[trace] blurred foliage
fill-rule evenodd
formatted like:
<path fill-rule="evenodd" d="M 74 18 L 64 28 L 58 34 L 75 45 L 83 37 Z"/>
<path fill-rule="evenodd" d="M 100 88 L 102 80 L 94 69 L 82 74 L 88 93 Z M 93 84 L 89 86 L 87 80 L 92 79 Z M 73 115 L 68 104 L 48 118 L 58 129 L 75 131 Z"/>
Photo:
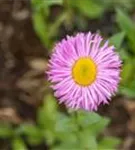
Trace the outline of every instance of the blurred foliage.
<path fill-rule="evenodd" d="M 119 50 L 120 49 L 125 36 L 125 33 L 123 32 L 119 32 L 121 33 L 117 33 L 112 36 L 109 40 L 111 44 L 113 44 L 116 48 L 116 50 Z"/>
<path fill-rule="evenodd" d="M 61 30 L 61 26 L 64 25 L 66 29 L 74 28 L 76 25 L 79 30 L 84 29 L 88 24 L 88 23 L 85 18 L 86 17 L 92 19 L 98 19 L 102 17 L 107 10 L 113 10 L 116 6 L 119 7 L 125 8 L 127 10 L 131 10 L 134 5 L 134 0 L 118 0 L 120 1 L 114 0 L 33 0 L 31 1 L 33 13 L 32 15 L 34 28 L 37 34 L 42 42 L 45 46 L 46 47 L 50 49 L 52 48 L 55 41 L 58 40 L 58 36 Z M 52 19 L 51 12 L 51 8 L 54 6 L 59 6 L 61 13 L 53 18 Z"/>
<path fill-rule="evenodd" d="M 52 95 L 47 95 L 44 100 L 44 104 L 39 108 L 37 115 L 37 122 L 36 124 L 32 124 L 28 123 L 22 124 L 13 130 L 13 127 L 8 125 L 1 125 L 0 130 L 0 138 L 11 138 L 12 140 L 12 149 L 15 150 L 27 150 L 27 147 L 25 143 L 26 140 L 29 145 L 37 145 L 43 143 L 47 144 L 50 148 L 52 150 L 62 150 L 71 149 L 75 150 L 80 149 L 80 150 L 84 149 L 101 150 L 110 148 L 112 149 L 116 147 L 116 145 L 120 143 L 120 140 L 116 138 L 112 137 L 104 137 L 103 132 L 102 132 L 108 124 L 109 123 L 109 119 L 102 117 L 97 114 L 93 112 L 83 112 L 85 111 L 73 112 L 69 111 L 67 114 L 60 112 L 56 103 L 56 101 Z M 99 137 L 100 134 L 102 134 L 102 137 Z"/>
<path fill-rule="evenodd" d="M 135 40 L 134 42 L 135 36 L 135 22 L 133 22 L 131 18 L 130 18 L 126 12 L 121 9 L 117 9 L 116 12 L 116 20 L 119 27 L 121 31 L 125 33 L 125 36 L 126 40 L 125 40 L 123 49 L 121 49 L 120 54 L 123 60 L 123 64 L 121 76 L 122 80 L 121 81 L 120 91 L 121 93 L 130 97 L 135 97 L 135 73 L 134 75 L 135 67 Z"/>
<path fill-rule="evenodd" d="M 44 45 L 48 48 L 51 47 L 53 41 L 53 37 L 57 35 L 57 31 L 60 26 L 65 20 L 67 16 L 66 12 L 62 12 L 60 16 L 57 17 L 59 18 L 56 18 L 54 22 L 56 23 L 52 23 L 49 19 L 50 15 L 50 7 L 55 4 L 58 5 L 62 5 L 63 1 L 61 0 L 32 0 L 31 5 L 32 3 L 33 13 L 33 24 L 36 32 L 39 36 L 39 37 Z"/>

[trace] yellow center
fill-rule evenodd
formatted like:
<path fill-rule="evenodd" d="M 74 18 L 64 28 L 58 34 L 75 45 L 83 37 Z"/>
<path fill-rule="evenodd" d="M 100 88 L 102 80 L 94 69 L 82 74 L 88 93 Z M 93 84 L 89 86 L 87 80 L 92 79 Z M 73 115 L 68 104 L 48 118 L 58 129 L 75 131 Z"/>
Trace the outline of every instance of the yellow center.
<path fill-rule="evenodd" d="M 97 71 L 96 66 L 93 60 L 87 57 L 83 57 L 83 58 L 78 59 L 75 63 L 72 69 L 72 74 L 73 78 L 77 84 L 78 82 L 78 84 L 83 86 L 87 86 L 89 85 L 95 80 Z"/>

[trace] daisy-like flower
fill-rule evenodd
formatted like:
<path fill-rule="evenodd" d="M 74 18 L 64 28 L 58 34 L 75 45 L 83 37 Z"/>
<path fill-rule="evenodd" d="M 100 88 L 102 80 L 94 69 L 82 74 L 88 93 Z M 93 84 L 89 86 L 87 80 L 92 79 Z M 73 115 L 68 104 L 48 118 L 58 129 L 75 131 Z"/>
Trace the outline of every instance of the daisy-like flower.
<path fill-rule="evenodd" d="M 55 90 L 55 95 L 58 99 L 60 103 L 64 103 L 68 108 L 77 109 L 83 109 L 92 111 L 96 110 L 100 104 L 107 104 L 112 96 L 117 90 L 118 84 L 120 79 L 119 74 L 120 76 L 120 70 L 121 62 L 118 55 L 114 50 L 115 50 L 114 46 L 109 46 L 108 41 L 104 42 L 101 36 L 97 34 L 91 34 L 91 32 L 86 34 L 80 33 L 75 36 L 68 36 L 56 45 L 48 65 L 48 79 L 51 81 L 52 85 L 51 87 Z"/>

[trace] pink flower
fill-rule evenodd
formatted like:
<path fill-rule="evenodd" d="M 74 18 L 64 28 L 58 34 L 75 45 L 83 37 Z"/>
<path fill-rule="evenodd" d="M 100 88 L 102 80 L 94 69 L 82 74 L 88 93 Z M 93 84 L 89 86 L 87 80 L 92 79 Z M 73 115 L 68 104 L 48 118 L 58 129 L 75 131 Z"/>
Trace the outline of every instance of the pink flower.
<path fill-rule="evenodd" d="M 121 62 L 118 55 L 114 50 L 114 46 L 109 46 L 108 41 L 104 42 L 101 36 L 97 34 L 92 34 L 90 32 L 86 34 L 80 33 L 75 36 L 68 36 L 56 45 L 48 65 L 49 69 L 47 73 L 48 75 L 48 79 L 51 81 L 52 85 L 51 87 L 53 88 L 55 92 L 54 94 L 58 99 L 60 103 L 65 103 L 66 106 L 73 109 L 83 109 L 92 111 L 96 110 L 100 104 L 107 104 L 112 96 L 117 90 L 118 85 L 120 78 L 120 70 Z"/>

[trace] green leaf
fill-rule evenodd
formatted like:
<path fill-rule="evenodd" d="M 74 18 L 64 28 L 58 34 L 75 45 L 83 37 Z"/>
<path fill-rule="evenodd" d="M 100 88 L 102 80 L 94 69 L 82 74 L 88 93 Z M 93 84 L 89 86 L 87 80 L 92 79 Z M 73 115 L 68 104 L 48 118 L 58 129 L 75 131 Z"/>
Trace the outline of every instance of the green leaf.
<path fill-rule="evenodd" d="M 29 143 L 33 145 L 35 145 L 39 144 L 43 141 L 44 137 L 43 136 L 43 132 L 37 127 L 31 124 L 24 124 L 22 125 L 21 125 L 19 129 L 18 129 L 20 133 L 24 134 L 25 136 L 26 134 L 26 137 Z"/>
<path fill-rule="evenodd" d="M 102 3 L 97 3 L 96 1 L 92 0 L 74 0 L 74 3 L 72 0 L 72 5 L 73 5 L 78 8 L 79 11 L 86 16 L 92 18 L 97 18 L 101 16 L 103 14 L 104 10 L 104 5 L 100 4 Z"/>
<path fill-rule="evenodd" d="M 57 132 L 56 141 L 58 142 L 54 145 L 53 143 L 53 148 L 52 146 L 51 150 L 70 150 L 68 149 L 73 150 L 81 150 L 82 148 L 80 147 L 80 143 L 77 142 L 79 142 L 78 139 L 77 134 L 73 132 L 70 132 L 70 130 L 63 132 Z"/>
<path fill-rule="evenodd" d="M 44 7 L 44 5 L 49 5 L 47 6 L 56 5 L 62 5 L 63 4 L 63 0 L 32 0 L 32 4 L 36 7 L 41 6 L 39 7 Z"/>
<path fill-rule="evenodd" d="M 62 142 L 66 141 L 68 143 L 72 143 L 72 144 L 77 142 L 77 138 L 75 132 L 77 132 L 77 124 L 74 122 L 73 121 L 72 117 L 69 117 L 61 113 L 60 113 L 57 118 L 57 120 L 55 126 L 55 131 L 54 133 L 56 137 L 56 139 Z"/>
<path fill-rule="evenodd" d="M 128 87 L 128 84 L 132 82 L 135 75 L 134 76 L 135 64 L 135 60 L 129 57 L 127 60 L 126 59 L 122 68 L 121 77 L 122 77 L 121 84 L 123 85 L 127 85 Z"/>
<path fill-rule="evenodd" d="M 135 82 L 134 85 L 130 86 L 120 86 L 120 87 L 119 91 L 120 89 L 120 93 L 122 93 L 122 94 L 127 96 L 131 98 L 134 98 L 135 96 Z"/>
<path fill-rule="evenodd" d="M 123 61 L 123 62 L 131 58 L 130 57 L 130 56 L 128 52 L 125 48 L 120 48 L 119 54 L 121 58 Z"/>
<path fill-rule="evenodd" d="M 47 144 L 49 145 L 53 145 L 56 141 L 57 140 L 58 140 L 56 137 L 55 133 L 53 129 L 48 129 L 47 131 L 47 129 L 43 131 L 44 133 L 45 139 Z"/>
<path fill-rule="evenodd" d="M 82 148 L 79 148 L 77 144 L 74 144 L 76 145 L 70 144 L 65 142 L 65 143 L 60 144 L 59 146 L 55 146 L 50 149 L 53 150 L 82 150 Z"/>
<path fill-rule="evenodd" d="M 49 6 L 47 2 L 49 1 L 47 0 L 31 0 L 31 5 L 34 13 L 36 12 L 39 13 L 40 13 L 45 16 L 43 17 L 45 18 L 49 16 Z"/>
<path fill-rule="evenodd" d="M 27 148 L 25 144 L 21 138 L 19 137 L 15 137 L 17 138 L 13 139 L 12 144 L 12 149 L 15 150 L 27 150 Z"/>
<path fill-rule="evenodd" d="M 87 127 L 92 124 L 98 123 L 102 118 L 103 117 L 101 117 L 96 113 L 92 112 L 88 112 L 80 111 L 79 113 L 78 111 L 77 118 L 78 125 L 79 125 L 85 128 L 86 127 Z"/>
<path fill-rule="evenodd" d="M 120 9 L 117 9 L 116 12 L 116 20 L 119 26 L 124 33 L 125 31 L 125 33 L 128 38 L 129 42 L 129 46 L 130 46 L 133 53 L 135 53 L 135 41 L 134 43 L 135 35 L 135 25 L 126 13 Z"/>
<path fill-rule="evenodd" d="M 33 7 L 36 8 L 34 7 L 41 9 L 39 8 L 43 8 L 43 6 L 44 0 L 31 0 L 32 7 Z"/>
<path fill-rule="evenodd" d="M 65 21 L 66 21 L 68 14 L 69 13 L 63 12 L 62 14 L 57 17 L 55 22 L 54 23 L 50 25 L 50 29 L 49 36 L 52 37 L 56 35 L 57 35 L 58 30 L 61 24 Z"/>
<path fill-rule="evenodd" d="M 41 105 L 43 106 L 39 108 L 37 115 L 37 121 L 40 128 L 44 134 L 44 135 L 46 139 L 47 144 L 49 144 L 49 145 L 53 144 L 53 143 L 55 139 L 55 126 L 57 119 L 58 114 L 57 105 L 55 98 L 51 95 L 46 95 L 48 96 L 45 96 L 43 105 Z"/>
<path fill-rule="evenodd" d="M 39 108 L 37 115 L 38 124 L 39 124 L 41 128 L 46 129 L 54 129 L 54 123 L 56 122 L 57 116 L 57 104 L 55 98 L 51 95 L 47 95 L 44 99 L 44 101 L 43 106 Z"/>
<path fill-rule="evenodd" d="M 70 131 L 71 132 L 76 130 L 76 125 L 72 120 L 72 118 L 65 115 L 61 113 L 60 112 L 57 118 L 57 121 L 55 125 L 55 131 L 58 132 L 65 132 Z"/>
<path fill-rule="evenodd" d="M 8 138 L 13 136 L 14 134 L 14 132 L 11 126 L 9 125 L 11 124 L 8 124 L 0 123 L 0 138 Z"/>
<path fill-rule="evenodd" d="M 120 92 L 121 93 L 129 97 L 135 97 L 135 76 L 134 72 L 135 68 L 135 59 L 133 58 L 128 57 L 130 58 L 126 59 L 123 65 L 121 74 L 121 78 L 122 78 L 119 90 Z"/>
<path fill-rule="evenodd" d="M 112 36 L 109 41 L 110 41 L 110 43 L 114 45 L 117 49 L 121 49 L 120 48 L 125 36 L 125 33 L 123 32 L 119 32 L 121 33 L 117 33 Z"/>
<path fill-rule="evenodd" d="M 113 137 L 105 137 L 99 142 L 98 146 L 98 150 L 103 150 L 110 149 L 111 150 L 116 149 L 116 145 L 117 147 L 119 143 L 120 145 L 120 139 Z"/>
<path fill-rule="evenodd" d="M 63 132 L 65 131 L 61 132 L 57 132 L 54 134 L 55 136 L 56 141 L 58 141 L 62 144 L 63 143 L 65 143 L 69 145 L 74 145 L 75 147 L 75 144 L 77 148 L 78 146 L 78 139 L 77 141 L 78 138 L 74 132 L 67 130 L 69 131 L 67 131 Z"/>
<path fill-rule="evenodd" d="M 45 0 L 46 2 L 49 6 L 54 5 L 62 5 L 63 4 L 63 0 Z"/>
<path fill-rule="evenodd" d="M 122 8 L 129 10 L 133 9 L 134 8 L 134 4 L 132 0 L 121 0 L 117 1 L 117 0 L 115 2 L 115 4 L 113 0 L 112 0 L 113 5 L 114 4 L 114 8 L 118 7 L 119 6 Z"/>
<path fill-rule="evenodd" d="M 100 121 L 96 123 L 92 124 L 89 126 L 89 130 L 91 134 L 92 135 L 96 136 L 103 131 L 108 124 L 109 124 L 110 120 L 108 118 L 102 117 L 102 119 L 100 119 Z"/>
<path fill-rule="evenodd" d="M 49 32 L 48 34 L 49 27 L 46 21 L 45 20 L 44 16 L 43 15 L 40 11 L 35 11 L 37 12 L 33 12 L 33 16 L 32 19 L 33 17 L 33 22 L 34 28 L 36 32 L 40 39 L 46 47 L 49 47 L 50 41 Z"/>
<path fill-rule="evenodd" d="M 94 149 L 92 150 L 97 150 L 97 145 L 96 136 L 91 135 L 90 132 L 89 132 L 86 130 L 85 130 L 79 133 L 79 143 L 78 143 L 82 149 L 92 149 L 90 150 Z"/>
<path fill-rule="evenodd" d="M 135 31 L 135 29 L 134 24 L 127 14 L 123 11 L 120 9 L 116 9 L 116 20 L 121 29 L 127 33 L 127 34 L 132 33 L 133 36 L 132 30 L 134 33 Z"/>

